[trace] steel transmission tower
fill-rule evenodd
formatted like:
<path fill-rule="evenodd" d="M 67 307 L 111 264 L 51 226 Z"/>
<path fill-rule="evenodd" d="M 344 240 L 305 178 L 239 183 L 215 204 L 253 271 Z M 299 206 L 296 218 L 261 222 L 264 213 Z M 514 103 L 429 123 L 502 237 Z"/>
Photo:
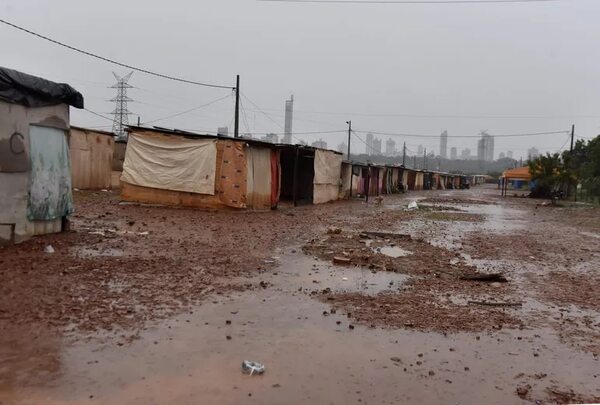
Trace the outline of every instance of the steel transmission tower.
<path fill-rule="evenodd" d="M 126 139 L 127 135 L 124 128 L 129 124 L 129 117 L 132 113 L 128 109 L 127 103 L 133 100 L 127 96 L 127 89 L 134 87 L 128 84 L 128 82 L 133 73 L 133 71 L 123 77 L 119 77 L 114 71 L 113 74 L 117 81 L 111 88 L 117 89 L 117 96 L 109 101 L 115 102 L 115 108 L 111 113 L 114 117 L 112 131 L 120 139 Z"/>

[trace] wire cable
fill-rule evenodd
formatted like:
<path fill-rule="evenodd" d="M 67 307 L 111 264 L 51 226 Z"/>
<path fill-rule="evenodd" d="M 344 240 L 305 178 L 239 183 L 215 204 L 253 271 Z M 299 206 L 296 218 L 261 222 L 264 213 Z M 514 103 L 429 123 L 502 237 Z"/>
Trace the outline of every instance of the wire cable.
<path fill-rule="evenodd" d="M 349 4 L 483 4 L 490 3 L 488 4 L 499 3 L 533 3 L 556 2 L 563 0 L 256 0 L 259 2 L 270 2 L 293 3 L 308 3 Z"/>
<path fill-rule="evenodd" d="M 114 122 L 114 119 L 103 115 L 99 113 L 93 111 L 87 108 L 84 108 L 82 109 L 92 114 L 104 119 L 108 120 L 112 122 Z"/>
<path fill-rule="evenodd" d="M 148 121 L 143 122 L 144 125 L 153 123 L 171 118 L 177 117 L 186 114 L 200 109 L 216 103 L 229 97 L 231 96 L 229 94 L 227 95 L 219 98 L 210 102 L 197 107 L 192 108 L 184 111 L 173 114 L 160 118 Z"/>
<path fill-rule="evenodd" d="M 34 36 L 74 51 L 97 59 L 136 71 L 161 78 L 194 85 L 214 88 L 235 89 L 235 87 L 229 86 L 210 84 L 186 79 L 182 78 L 159 73 L 150 70 L 119 62 L 75 47 L 53 39 L 2 19 L 0 19 L 0 23 L 4 24 Z"/>
<path fill-rule="evenodd" d="M 406 137 L 429 138 L 439 138 L 441 135 L 416 134 L 394 133 L 387 132 L 367 131 L 356 131 L 362 133 L 370 133 L 376 135 L 393 136 Z M 548 135 L 569 133 L 569 131 L 550 131 L 548 132 L 522 133 L 520 134 L 489 134 L 490 136 L 499 137 L 520 137 L 533 136 Z M 480 138 L 482 135 L 448 135 L 448 138 Z"/>

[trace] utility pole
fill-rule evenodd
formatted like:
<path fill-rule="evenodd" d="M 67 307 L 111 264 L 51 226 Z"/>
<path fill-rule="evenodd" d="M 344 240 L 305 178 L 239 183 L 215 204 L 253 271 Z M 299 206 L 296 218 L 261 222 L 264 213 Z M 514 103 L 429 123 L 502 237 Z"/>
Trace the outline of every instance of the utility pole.
<path fill-rule="evenodd" d="M 415 171 L 417 167 L 416 166 L 416 155 L 417 154 L 413 155 L 413 169 L 415 169 Z"/>
<path fill-rule="evenodd" d="M 426 161 L 426 148 L 424 148 L 424 156 L 423 154 L 424 158 L 423 167 L 425 169 L 427 168 Z"/>
<path fill-rule="evenodd" d="M 576 125 L 572 124 L 571 138 L 570 147 L 570 151 L 572 155 L 574 144 L 574 130 L 575 126 Z"/>
<path fill-rule="evenodd" d="M 237 138 L 239 137 L 239 108 L 240 86 L 240 77 L 241 76 L 237 75 L 236 80 L 236 85 L 235 90 L 236 94 L 235 107 L 235 114 L 234 133 L 234 137 Z"/>
<path fill-rule="evenodd" d="M 403 167 L 405 165 L 406 155 L 406 142 L 404 142 L 403 145 L 403 159 L 402 163 Z"/>
<path fill-rule="evenodd" d="M 569 162 L 569 169 L 572 169 L 573 165 L 573 157 L 574 137 L 574 130 L 575 126 L 576 125 L 572 124 L 571 137 L 570 147 Z M 569 197 L 571 193 L 571 180 L 569 179 L 567 187 L 567 197 Z M 575 202 L 576 200 L 577 186 L 576 184 L 575 197 Z"/>
<path fill-rule="evenodd" d="M 351 140 L 351 130 L 352 132 L 351 124 L 352 124 L 351 120 L 345 122 L 348 124 L 348 144 L 347 159 L 350 161 Z"/>

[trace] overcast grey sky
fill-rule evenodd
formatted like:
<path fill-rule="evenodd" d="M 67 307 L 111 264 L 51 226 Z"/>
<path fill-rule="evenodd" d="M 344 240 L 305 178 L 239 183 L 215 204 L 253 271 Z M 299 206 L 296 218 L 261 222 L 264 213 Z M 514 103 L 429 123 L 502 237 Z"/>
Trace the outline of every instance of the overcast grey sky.
<path fill-rule="evenodd" d="M 242 132 L 282 132 L 284 103 L 291 93 L 296 96 L 294 132 L 344 130 L 350 118 L 355 130 L 436 135 L 446 128 L 450 135 L 476 135 L 485 128 L 491 134 L 502 134 L 568 130 L 574 122 L 578 136 L 591 137 L 600 133 L 600 0 L 572 0 L 523 4 L 310 4 L 257 2 L 253 0 L 90 1 L 72 0 L 0 0 L 1 18 L 78 47 L 131 64 L 200 81 L 234 86 L 236 73 L 242 76 L 241 92 L 265 111 L 279 126 L 259 112 L 248 100 L 242 99 L 247 119 L 241 123 Z M 104 100 L 114 97 L 112 70 L 125 75 L 127 70 L 77 54 L 0 24 L 0 65 L 71 84 L 84 94 L 87 107 L 99 113 L 108 114 L 114 106 Z M 131 110 L 145 122 L 180 112 L 228 95 L 231 91 L 186 85 L 134 73 L 131 79 Z M 154 123 L 163 126 L 202 131 L 215 131 L 217 126 L 232 125 L 233 96 L 201 110 Z M 544 151 L 558 150 L 566 142 L 566 134 L 521 138 L 496 138 L 496 153 L 513 149 L 517 158 L 533 145 Z M 72 124 L 86 126 L 110 126 L 110 122 L 84 111 L 73 111 Z M 420 144 L 439 152 L 438 138 L 394 137 L 399 147 L 404 140 L 412 151 Z M 347 137 L 343 133 L 296 136 L 310 142 L 322 137 L 333 148 Z M 476 139 L 449 139 L 449 146 L 475 148 Z M 353 141 L 353 152 L 364 152 L 364 143 Z"/>

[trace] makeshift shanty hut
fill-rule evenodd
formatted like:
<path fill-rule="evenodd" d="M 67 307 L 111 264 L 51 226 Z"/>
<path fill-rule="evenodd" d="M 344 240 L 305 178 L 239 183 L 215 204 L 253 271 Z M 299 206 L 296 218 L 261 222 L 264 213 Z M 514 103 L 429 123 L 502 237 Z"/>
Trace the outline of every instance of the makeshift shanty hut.
<path fill-rule="evenodd" d="M 121 179 L 121 196 L 126 201 L 203 208 L 248 208 L 256 210 L 269 210 L 277 206 L 279 195 L 279 155 L 273 144 L 250 139 L 221 137 L 168 129 L 136 127 L 128 128 L 129 135 Z"/>
<path fill-rule="evenodd" d="M 528 183 L 531 181 L 532 177 L 527 166 L 521 167 L 507 170 L 502 173 L 501 180 L 501 187 L 502 195 L 506 196 L 510 183 L 514 189 L 520 188 L 523 183 Z"/>
<path fill-rule="evenodd" d="M 116 139 L 114 145 L 113 157 L 112 164 L 112 171 L 111 188 L 120 188 L 120 179 L 123 169 L 123 165 L 126 153 L 127 141 L 120 139 Z"/>
<path fill-rule="evenodd" d="M 415 185 L 416 187 L 416 183 L 417 171 L 414 169 L 405 169 L 406 177 L 406 183 L 407 190 L 411 191 L 416 190 Z"/>
<path fill-rule="evenodd" d="M 342 153 L 300 145 L 277 145 L 280 158 L 281 177 L 280 200 L 291 201 L 295 205 L 306 203 L 319 204 L 339 199 L 340 192 L 342 165 Z"/>
<path fill-rule="evenodd" d="M 395 166 L 385 166 L 380 168 L 380 175 L 381 181 L 380 194 L 390 194 L 397 193 L 404 190 L 399 189 L 403 179 L 403 167 Z"/>
<path fill-rule="evenodd" d="M 69 145 L 71 163 L 72 183 L 72 188 L 83 189 L 107 189 L 111 187 L 111 182 L 114 146 L 115 145 L 114 134 L 110 132 L 71 126 L 70 130 Z"/>
<path fill-rule="evenodd" d="M 69 106 L 83 108 L 83 96 L 67 84 L 60 84 L 13 70 L 0 67 L 0 243 L 20 242 L 31 236 L 62 231 L 68 225 L 67 218 L 73 211 L 69 149 L 67 136 L 69 131 Z"/>
<path fill-rule="evenodd" d="M 424 172 L 422 171 L 416 171 L 415 173 L 414 190 L 423 190 L 424 188 L 424 177 L 425 179 Z"/>
<path fill-rule="evenodd" d="M 424 171 L 423 174 L 423 189 L 425 190 L 429 190 L 434 189 L 434 173 L 430 171 Z"/>

